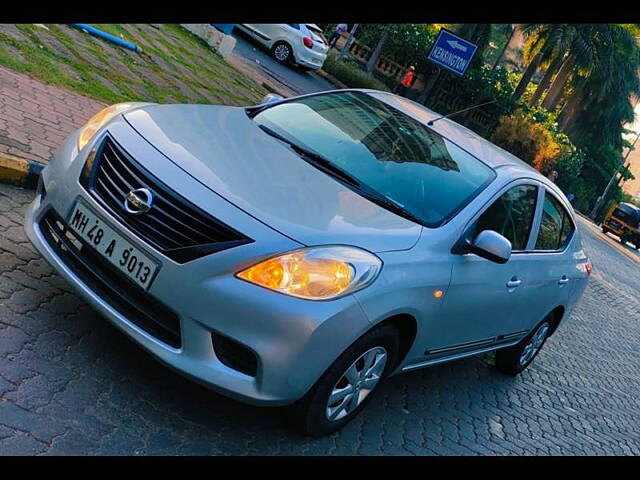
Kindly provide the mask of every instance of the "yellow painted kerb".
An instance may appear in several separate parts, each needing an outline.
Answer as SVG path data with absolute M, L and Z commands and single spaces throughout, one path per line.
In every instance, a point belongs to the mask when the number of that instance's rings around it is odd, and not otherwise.
M 8 154 L 0 153 L 0 182 L 21 185 L 26 182 L 29 172 L 29 161 Z

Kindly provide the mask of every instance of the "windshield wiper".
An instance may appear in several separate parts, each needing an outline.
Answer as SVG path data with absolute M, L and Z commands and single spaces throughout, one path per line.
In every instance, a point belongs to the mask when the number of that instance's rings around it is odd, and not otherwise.
M 310 163 L 331 175 L 339 178 L 353 186 L 360 187 L 361 185 L 360 181 L 350 174 L 321 155 L 315 152 L 300 146 L 294 142 L 279 134 L 270 128 L 264 125 L 258 125 L 261 129 L 271 136 L 286 143 L 297 153 Z
M 353 176 L 321 155 L 298 145 L 294 142 L 281 135 L 265 125 L 258 125 L 261 129 L 271 136 L 287 144 L 304 159 L 324 172 L 349 184 L 362 196 L 367 199 L 390 211 L 421 225 L 424 225 L 424 221 L 410 213 L 405 208 L 388 197 L 365 185 Z
M 411 213 L 402 206 L 387 196 L 383 195 L 372 189 L 368 188 L 362 188 L 358 190 L 362 196 L 390 211 L 421 225 L 424 225 L 424 221 Z

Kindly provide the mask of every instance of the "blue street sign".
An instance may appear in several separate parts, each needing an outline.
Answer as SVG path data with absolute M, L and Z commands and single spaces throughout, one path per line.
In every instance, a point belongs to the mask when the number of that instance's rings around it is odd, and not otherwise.
M 477 49 L 476 45 L 460 37 L 445 29 L 441 29 L 435 42 L 427 58 L 429 60 L 461 76 L 465 73 Z

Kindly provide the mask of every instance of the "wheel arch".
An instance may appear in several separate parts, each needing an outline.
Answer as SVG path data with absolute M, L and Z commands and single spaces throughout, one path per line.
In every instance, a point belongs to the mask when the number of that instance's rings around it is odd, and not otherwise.
M 562 320 L 564 316 L 566 309 L 564 305 L 559 305 L 553 309 L 550 313 L 552 317 L 552 321 L 551 330 L 548 336 L 550 337 L 556 331 Z
M 398 356 L 394 368 L 401 364 L 413 346 L 417 337 L 418 323 L 415 317 L 409 314 L 404 313 L 393 315 L 375 324 L 370 330 L 387 325 L 391 325 L 395 327 L 399 333 L 400 341 Z

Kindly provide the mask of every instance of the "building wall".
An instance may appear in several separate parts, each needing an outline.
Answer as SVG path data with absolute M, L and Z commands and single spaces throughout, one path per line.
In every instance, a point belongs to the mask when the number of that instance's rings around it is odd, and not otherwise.
M 636 145 L 636 149 L 632 151 L 627 159 L 628 162 L 630 162 L 630 169 L 633 174 L 636 178 L 625 182 L 622 187 L 625 192 L 635 197 L 640 201 L 640 140 Z
M 625 128 L 632 132 L 627 134 L 623 137 L 628 141 L 632 143 L 636 140 L 635 149 L 631 151 L 625 163 L 630 163 L 629 169 L 636 178 L 625 182 L 621 186 L 623 191 L 634 197 L 640 201 L 640 138 L 636 142 L 638 132 L 640 132 L 640 105 L 638 97 L 632 94 L 631 101 L 634 108 L 635 119 L 633 123 L 624 125 Z M 623 155 L 626 155 L 626 151 L 623 151 Z

